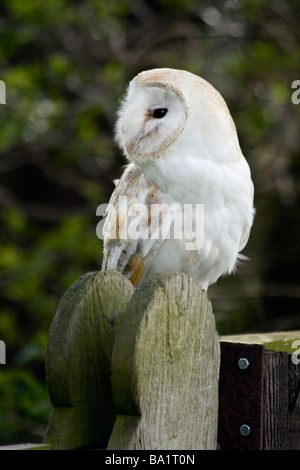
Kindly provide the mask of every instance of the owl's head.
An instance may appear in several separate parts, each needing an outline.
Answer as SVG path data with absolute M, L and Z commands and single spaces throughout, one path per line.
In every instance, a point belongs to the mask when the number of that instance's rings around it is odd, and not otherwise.
M 138 74 L 130 83 L 126 94 L 118 113 L 118 119 L 116 125 L 116 140 L 128 159 L 137 163 L 145 163 L 153 161 L 163 156 L 170 147 L 176 145 L 183 136 L 188 134 L 190 139 L 195 139 L 195 145 L 199 145 L 208 139 L 216 139 L 218 134 L 225 132 L 236 134 L 235 127 L 225 102 L 220 94 L 205 80 L 187 71 L 163 68 L 145 71 Z

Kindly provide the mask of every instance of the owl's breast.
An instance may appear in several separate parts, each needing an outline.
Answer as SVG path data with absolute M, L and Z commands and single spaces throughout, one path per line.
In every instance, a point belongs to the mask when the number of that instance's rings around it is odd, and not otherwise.
M 187 150 L 182 156 L 179 152 L 171 152 L 164 156 L 149 164 L 141 165 L 140 167 L 148 181 L 158 187 L 160 191 L 171 197 L 180 204 L 191 203 L 205 204 L 206 207 L 212 209 L 229 205 L 233 206 L 242 204 L 246 198 L 252 206 L 253 192 L 253 186 L 248 165 L 244 158 L 232 163 L 219 163 L 207 158 L 195 155 Z

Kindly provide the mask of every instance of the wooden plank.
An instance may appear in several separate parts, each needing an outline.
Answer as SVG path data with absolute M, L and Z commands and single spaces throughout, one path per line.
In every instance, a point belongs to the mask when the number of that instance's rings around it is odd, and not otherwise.
M 299 393 L 300 379 L 299 381 L 300 373 L 299 365 L 293 364 L 291 356 L 285 352 L 266 351 L 265 356 L 264 391 L 264 435 L 263 450 L 300 450 L 300 398 Z
M 256 344 L 263 344 L 266 350 L 270 350 L 282 352 L 286 352 L 291 354 L 297 351 L 297 347 L 300 348 L 300 342 L 298 346 L 296 342 L 300 340 L 300 330 L 295 330 L 291 331 L 278 332 L 258 333 L 251 334 L 231 335 L 220 336 L 220 341 L 233 343 Z
M 116 335 L 112 358 L 112 385 L 117 418 L 108 446 L 110 450 L 130 449 L 165 450 L 216 449 L 217 441 L 218 395 L 219 361 L 220 357 L 219 344 L 212 307 L 205 293 L 198 284 L 185 274 L 175 273 L 161 273 L 144 282 L 134 293 L 123 316 Z
M 119 321 L 132 294 L 133 288 L 129 280 L 117 272 L 99 272 L 86 274 L 77 280 L 66 292 L 62 298 L 49 332 L 46 360 L 47 384 L 53 408 L 45 437 L 45 443 L 50 443 L 52 449 L 71 449 L 94 446 L 105 449 L 115 420 L 115 413 L 110 381 L 110 363 L 115 334 Z

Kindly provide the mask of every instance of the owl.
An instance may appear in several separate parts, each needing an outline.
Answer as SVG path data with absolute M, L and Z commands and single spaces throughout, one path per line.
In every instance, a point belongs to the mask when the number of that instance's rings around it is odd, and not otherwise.
M 103 242 L 104 248 L 102 270 L 117 270 L 129 279 L 135 287 L 145 278 L 157 272 L 183 272 L 196 279 L 205 291 L 223 275 L 234 272 L 238 260 L 245 258 L 240 252 L 246 245 L 253 222 L 254 213 L 253 202 L 254 190 L 249 167 L 241 151 L 235 125 L 225 102 L 219 92 L 205 80 L 187 71 L 161 68 L 141 72 L 131 81 L 119 110 L 116 125 L 115 139 L 127 159 L 128 163 L 112 194 L 105 216 L 103 228 Z

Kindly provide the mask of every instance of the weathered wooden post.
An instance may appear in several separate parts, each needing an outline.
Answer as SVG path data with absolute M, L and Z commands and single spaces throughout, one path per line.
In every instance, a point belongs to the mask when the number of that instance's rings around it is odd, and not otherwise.
M 95 446 L 105 448 L 115 420 L 115 414 L 110 381 L 110 368 L 111 354 L 117 325 L 132 294 L 133 290 L 131 283 L 117 272 L 109 273 L 100 272 L 86 274 L 80 278 L 65 292 L 53 321 L 49 334 L 46 361 L 47 384 L 53 408 L 44 441 L 50 444 L 52 449 L 71 449 Z
M 216 449 L 217 441 L 219 358 L 219 342 L 211 305 L 205 293 L 197 283 L 185 274 L 173 273 L 156 274 L 143 284 L 133 295 L 122 318 L 116 335 L 112 358 L 112 385 L 117 417 L 113 431 L 107 449 L 165 449 Z
M 47 357 L 47 379 L 50 396 L 54 407 L 45 438 L 53 449 L 69 449 L 87 447 L 116 449 L 215 449 L 217 445 L 219 364 L 220 360 L 219 342 L 211 305 L 200 285 L 185 274 L 175 273 L 156 274 L 134 291 L 130 282 L 117 272 L 89 273 L 80 279 L 64 294 L 50 330 Z

